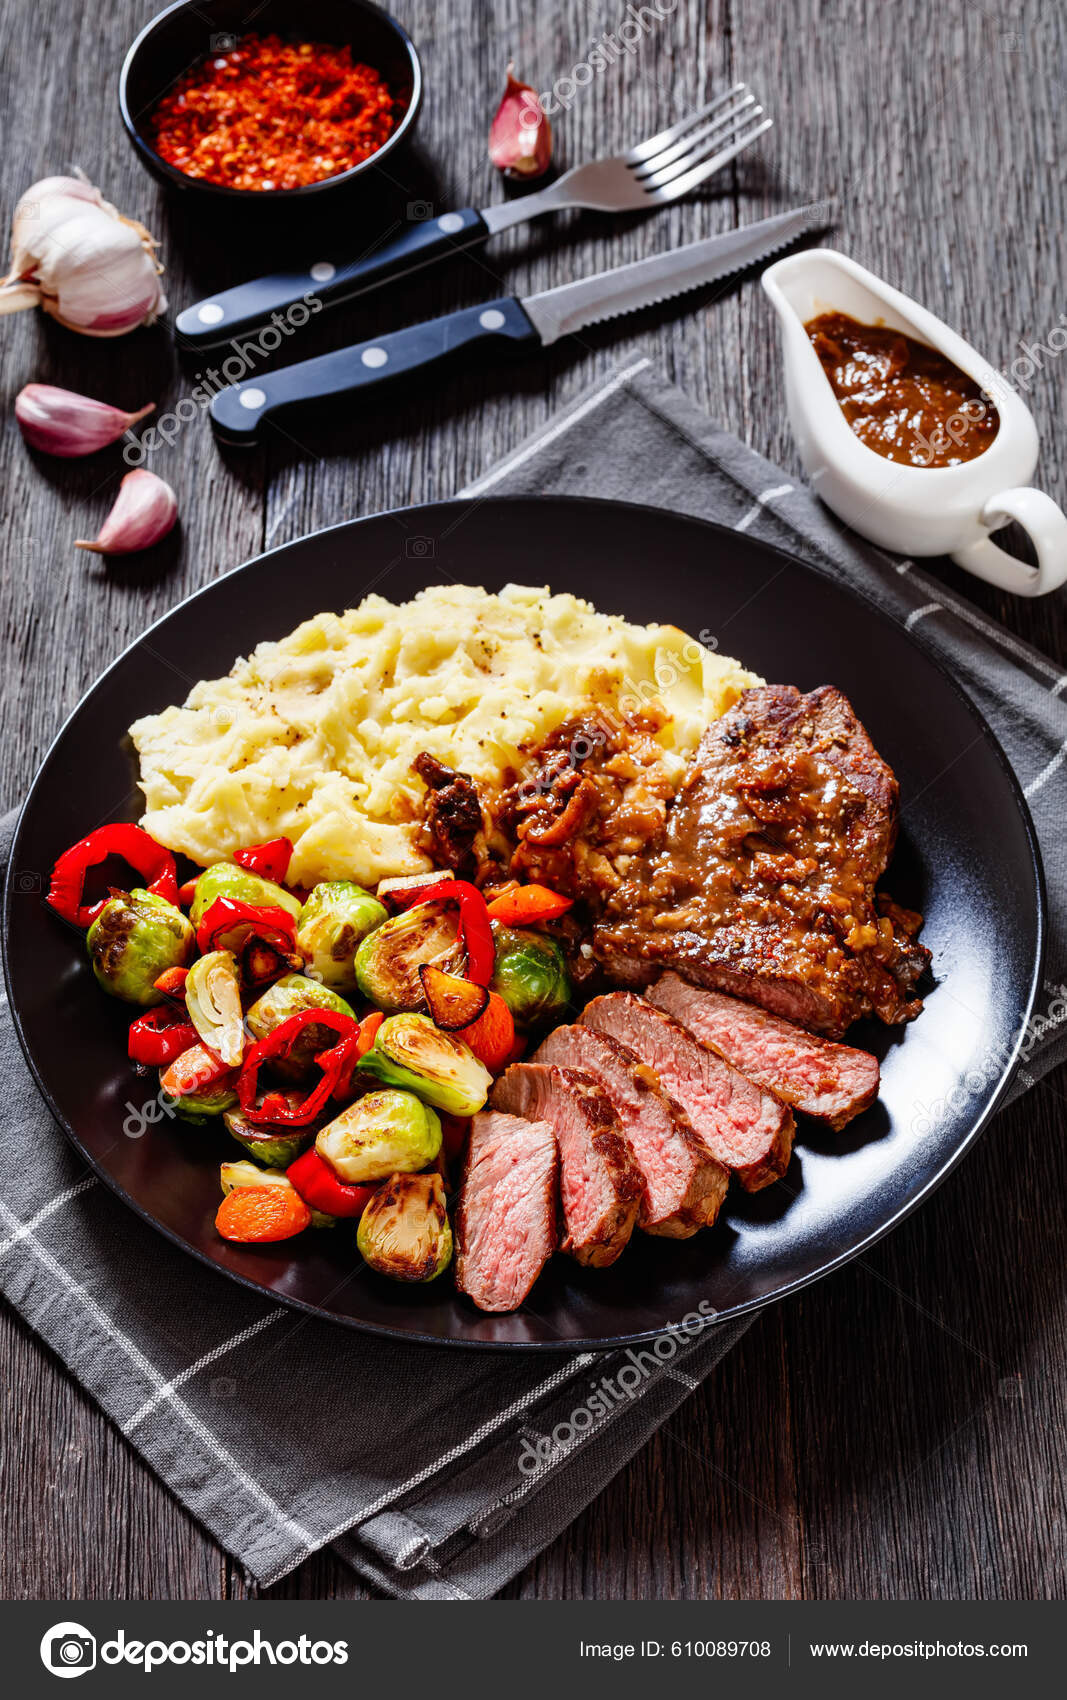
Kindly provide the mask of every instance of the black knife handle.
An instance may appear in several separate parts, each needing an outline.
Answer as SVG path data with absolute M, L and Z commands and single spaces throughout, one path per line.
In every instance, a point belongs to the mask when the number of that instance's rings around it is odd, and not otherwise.
M 238 446 L 251 446 L 257 441 L 262 423 L 293 407 L 340 398 L 432 365 L 478 343 L 504 341 L 517 346 L 541 343 L 539 336 L 516 297 L 504 297 L 478 307 L 464 309 L 348 348 L 257 376 L 217 392 L 210 405 L 212 427 L 221 441 Z
M 195 352 L 222 344 L 263 324 L 274 312 L 284 315 L 295 308 L 304 324 L 308 315 L 429 264 L 442 256 L 485 242 L 490 232 L 479 211 L 465 209 L 410 224 L 399 236 L 359 258 L 342 262 L 323 257 L 303 268 L 261 277 L 207 298 L 180 312 L 174 324 L 180 347 Z

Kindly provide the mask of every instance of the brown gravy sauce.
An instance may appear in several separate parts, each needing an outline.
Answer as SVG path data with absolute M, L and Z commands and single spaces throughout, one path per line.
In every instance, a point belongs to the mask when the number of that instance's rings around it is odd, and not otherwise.
M 1000 421 L 996 409 L 977 384 L 938 351 L 889 327 L 863 324 L 842 312 L 829 312 L 809 320 L 805 327 L 848 424 L 859 439 L 869 448 L 891 461 L 924 468 L 944 468 L 968 462 L 982 454 L 996 437 Z

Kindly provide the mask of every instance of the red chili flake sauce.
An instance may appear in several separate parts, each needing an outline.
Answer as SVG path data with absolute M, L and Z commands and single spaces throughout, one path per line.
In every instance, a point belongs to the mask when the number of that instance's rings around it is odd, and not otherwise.
M 374 68 L 353 61 L 351 46 L 284 41 L 276 35 L 247 34 L 230 50 L 202 61 L 177 82 L 154 110 L 148 130 L 158 155 L 188 176 L 244 190 L 290 189 L 325 179 L 355 166 L 382 146 L 403 116 L 404 105 Z

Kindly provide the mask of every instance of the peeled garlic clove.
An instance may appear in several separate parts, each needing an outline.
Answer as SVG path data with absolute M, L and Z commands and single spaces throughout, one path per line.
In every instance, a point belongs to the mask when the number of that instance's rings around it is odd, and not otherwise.
M 20 198 L 13 221 L 11 266 L 7 277 L 0 283 L 0 314 L 18 311 L 37 304 L 67 327 L 94 336 L 116 336 L 153 321 L 167 306 L 159 280 L 162 269 L 155 256 L 156 243 L 143 225 L 123 217 L 84 177 L 52 177 L 36 183 Z
M 138 421 L 154 411 L 154 404 L 148 404 L 135 412 L 128 412 L 56 386 L 30 383 L 16 397 L 14 411 L 24 438 L 36 450 L 62 458 L 72 458 L 91 454 L 113 442 Z
M 75 547 L 103 554 L 128 554 L 146 549 L 158 542 L 172 529 L 177 517 L 177 500 L 171 487 L 154 473 L 140 468 L 123 477 L 116 501 L 95 541 L 76 540 Z
M 543 175 L 551 163 L 552 145 L 551 127 L 536 90 L 513 77 L 513 64 L 509 63 L 507 70 L 507 87 L 491 126 L 489 137 L 489 154 L 492 164 L 511 177 L 529 179 Z

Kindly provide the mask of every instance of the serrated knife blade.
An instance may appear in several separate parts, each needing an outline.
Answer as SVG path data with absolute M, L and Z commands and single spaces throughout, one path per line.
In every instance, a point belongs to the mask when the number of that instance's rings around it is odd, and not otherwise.
M 217 392 L 210 403 L 211 424 L 218 438 L 236 447 L 255 443 L 264 420 L 276 421 L 290 409 L 349 401 L 377 385 L 415 376 L 489 346 L 500 352 L 539 348 L 598 321 L 650 306 L 743 270 L 779 252 L 804 234 L 830 222 L 826 204 L 809 206 L 642 261 L 623 266 L 528 297 L 504 296 L 273 371 L 261 372 Z
M 521 299 L 521 305 L 546 346 L 595 323 L 650 306 L 739 272 L 783 249 L 808 232 L 827 226 L 833 216 L 825 203 L 817 203 L 645 259 L 625 265 Z

